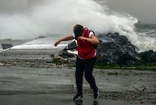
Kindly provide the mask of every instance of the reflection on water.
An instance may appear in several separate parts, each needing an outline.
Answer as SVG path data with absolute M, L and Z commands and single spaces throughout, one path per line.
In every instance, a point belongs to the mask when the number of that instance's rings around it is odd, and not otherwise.
M 75 105 L 83 105 L 83 100 L 77 100 L 79 101 L 74 101 L 75 103 Z
M 78 100 L 80 101 L 74 101 L 75 103 L 75 105 L 83 105 L 83 100 Z M 93 104 L 91 105 L 98 105 L 98 101 L 93 101 Z
M 94 101 L 93 104 L 94 105 L 98 105 L 98 101 Z

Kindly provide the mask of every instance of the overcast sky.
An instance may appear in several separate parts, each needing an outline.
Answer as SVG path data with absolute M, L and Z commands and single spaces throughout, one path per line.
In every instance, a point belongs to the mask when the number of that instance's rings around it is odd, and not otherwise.
M 95 0 L 97 1 L 102 3 L 102 2 L 104 3 L 103 1 L 107 1 L 105 3 L 109 8 L 114 11 L 121 12 L 127 12 L 132 15 L 138 18 L 138 20 L 142 22 L 143 23 L 156 23 L 156 0 Z

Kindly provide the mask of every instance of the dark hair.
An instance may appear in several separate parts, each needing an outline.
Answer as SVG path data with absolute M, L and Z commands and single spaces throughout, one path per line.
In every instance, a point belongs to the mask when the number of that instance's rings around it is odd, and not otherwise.
M 82 25 L 78 24 L 73 27 L 73 31 L 75 35 L 75 39 L 77 40 L 77 37 L 82 36 L 82 35 L 84 31 L 84 29 Z

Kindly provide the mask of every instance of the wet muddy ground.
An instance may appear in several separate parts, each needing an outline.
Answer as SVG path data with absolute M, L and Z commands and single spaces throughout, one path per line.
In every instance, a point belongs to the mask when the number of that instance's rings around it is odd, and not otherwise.
M 32 51 L 26 53 L 17 51 L 12 51 L 10 52 L 0 53 L 0 101 L 2 105 L 9 105 L 10 103 L 14 103 L 11 105 L 18 105 L 16 104 L 27 105 L 31 105 L 35 104 L 42 105 L 40 104 L 51 105 L 64 105 L 65 103 L 69 105 L 101 105 L 105 104 L 127 105 L 131 104 L 135 105 L 142 104 L 149 105 L 156 104 L 156 72 L 152 71 L 125 70 L 95 69 L 93 74 L 95 77 L 97 85 L 100 91 L 100 96 L 98 100 L 94 101 L 93 96 L 92 98 L 93 93 L 85 79 L 84 78 L 83 89 L 84 94 L 83 101 L 76 103 L 72 101 L 72 99 L 76 92 L 75 79 L 74 75 L 75 71 L 75 67 L 68 67 L 60 65 L 55 65 L 51 63 L 51 56 L 52 52 L 43 52 L 39 56 L 39 53 Z

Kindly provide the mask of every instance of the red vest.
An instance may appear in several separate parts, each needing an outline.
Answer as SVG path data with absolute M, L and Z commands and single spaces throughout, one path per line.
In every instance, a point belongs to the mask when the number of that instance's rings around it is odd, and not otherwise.
M 95 55 L 95 49 L 93 48 L 93 44 L 85 40 L 77 40 L 78 48 L 77 47 L 78 52 L 78 56 L 81 58 L 86 60 L 89 59 L 93 58 Z M 84 37 L 89 38 L 89 31 L 86 29 L 84 29 L 85 34 L 84 32 Z

